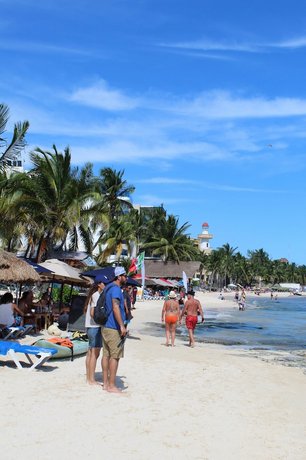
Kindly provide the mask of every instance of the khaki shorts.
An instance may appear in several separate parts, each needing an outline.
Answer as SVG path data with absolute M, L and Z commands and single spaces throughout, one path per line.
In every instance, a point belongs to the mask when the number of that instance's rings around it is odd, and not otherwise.
M 117 330 L 104 327 L 103 329 L 102 327 L 103 347 L 103 356 L 119 359 L 123 357 L 124 355 L 124 345 L 117 347 L 121 340 L 121 337 L 119 331 Z

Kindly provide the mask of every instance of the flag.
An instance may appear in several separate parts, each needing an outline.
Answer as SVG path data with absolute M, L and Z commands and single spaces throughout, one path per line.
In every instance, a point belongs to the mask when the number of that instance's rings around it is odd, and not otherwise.
M 141 273 L 144 266 L 144 262 L 145 252 L 143 252 L 139 254 L 137 258 L 137 264 L 136 262 L 137 267 L 137 271 Z
M 142 282 L 142 292 L 144 292 L 145 282 L 145 267 L 144 260 L 143 258 L 142 270 L 141 268 Z
M 188 289 L 188 279 L 186 274 L 183 270 L 182 275 L 183 283 L 186 293 Z
M 128 273 L 131 274 L 136 273 L 137 271 L 137 258 L 132 258 L 130 268 L 129 266 Z
M 143 252 L 139 254 L 137 258 L 137 271 L 140 272 L 141 272 L 142 278 L 142 295 L 143 295 L 145 284 L 145 264 L 144 262 L 145 252 Z

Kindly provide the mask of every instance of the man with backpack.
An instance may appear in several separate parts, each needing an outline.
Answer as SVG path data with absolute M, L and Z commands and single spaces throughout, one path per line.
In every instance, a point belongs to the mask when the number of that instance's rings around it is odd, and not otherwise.
M 121 287 L 125 285 L 127 278 L 125 269 L 119 266 L 115 268 L 115 278 L 112 284 L 107 290 L 105 300 L 108 317 L 106 323 L 102 329 L 103 345 L 103 356 L 102 360 L 103 380 L 103 389 L 113 393 L 120 393 L 121 391 L 116 385 L 116 376 L 120 358 L 122 358 L 124 354 L 124 341 L 127 331 L 124 324 L 126 320 L 124 305 L 124 300 Z

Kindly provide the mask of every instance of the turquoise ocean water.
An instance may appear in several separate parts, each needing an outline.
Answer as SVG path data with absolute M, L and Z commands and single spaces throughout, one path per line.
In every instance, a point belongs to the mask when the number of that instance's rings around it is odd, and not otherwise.
M 306 373 L 306 296 L 289 296 L 280 298 L 276 301 L 269 298 L 257 297 L 247 298 L 247 306 L 245 311 L 239 311 L 238 307 L 230 309 L 218 310 L 211 309 L 206 310 L 204 305 L 205 323 L 197 325 L 195 332 L 196 341 L 206 343 L 215 343 L 232 347 L 236 349 L 241 349 L 251 355 L 269 361 L 275 361 L 284 365 L 301 367 Z M 149 322 L 147 332 L 159 335 L 164 334 L 164 327 L 160 324 Z M 188 332 L 183 324 L 177 327 L 177 339 L 188 343 Z
M 281 298 L 276 301 L 269 298 L 253 297 L 247 301 L 246 311 L 239 311 L 238 308 L 223 311 L 217 310 L 207 310 L 205 324 L 197 324 L 196 335 L 198 341 L 209 343 L 216 343 L 234 347 L 246 351 L 251 355 L 266 361 L 280 363 L 287 366 L 300 367 L 306 374 L 306 296 L 301 297 L 288 295 L 288 297 Z M 179 331 L 183 339 L 187 333 L 181 327 Z
M 245 311 L 239 311 L 238 308 L 230 310 L 218 311 L 211 310 L 207 311 L 204 325 L 198 324 L 196 331 L 196 335 L 201 341 L 219 343 L 227 345 L 240 346 L 244 348 L 264 348 L 278 350 L 306 350 L 306 296 L 301 297 L 295 296 L 289 296 L 275 301 L 265 298 L 258 297 L 247 301 L 247 306 Z

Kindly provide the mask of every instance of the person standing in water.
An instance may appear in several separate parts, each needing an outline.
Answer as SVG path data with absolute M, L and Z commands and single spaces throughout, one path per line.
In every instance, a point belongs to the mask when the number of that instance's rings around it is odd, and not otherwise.
M 194 336 L 194 332 L 198 319 L 198 315 L 200 315 L 202 319 L 202 324 L 204 321 L 204 316 L 202 307 L 200 303 L 197 299 L 194 299 L 195 291 L 191 290 L 187 292 L 187 299 L 188 299 L 185 303 L 183 310 L 180 317 L 180 323 L 186 313 L 186 326 L 188 331 L 189 337 L 189 346 L 193 348 L 195 344 Z
M 165 322 L 166 340 L 166 346 L 169 346 L 171 337 L 171 346 L 174 346 L 176 331 L 177 321 L 178 323 L 180 312 L 180 306 L 177 300 L 177 296 L 174 291 L 170 291 L 168 300 L 165 300 L 162 311 L 162 319 L 161 317 L 162 322 Z

